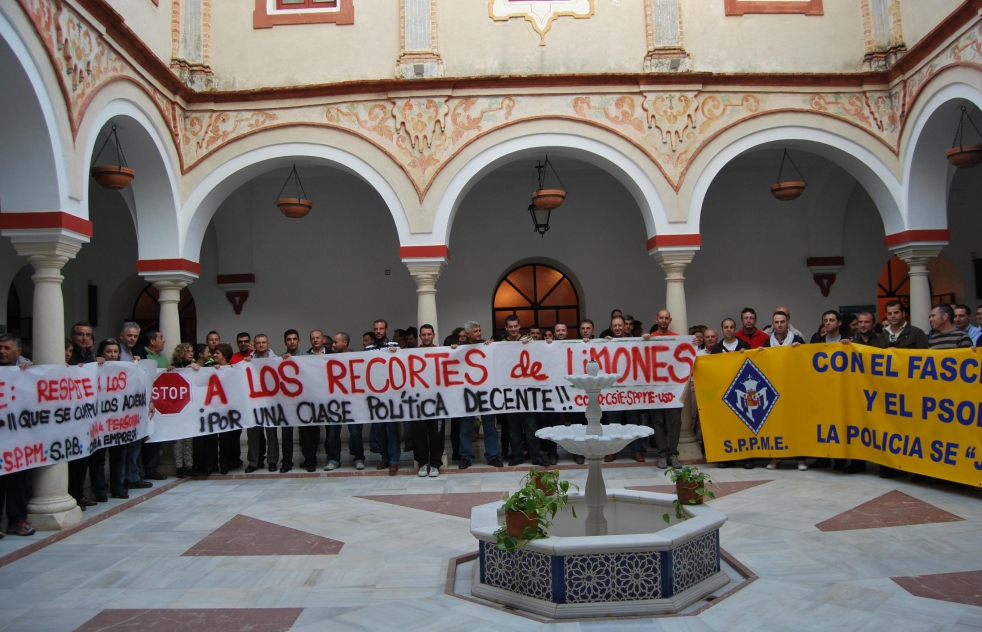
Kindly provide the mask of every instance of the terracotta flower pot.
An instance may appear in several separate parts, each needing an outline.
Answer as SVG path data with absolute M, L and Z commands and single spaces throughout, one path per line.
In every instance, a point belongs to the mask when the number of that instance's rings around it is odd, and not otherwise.
M 119 190 L 127 187 L 135 177 L 135 171 L 130 168 L 112 165 L 92 167 L 91 172 L 92 176 L 100 186 L 109 189 Z
M 542 189 L 532 193 L 532 201 L 537 208 L 544 210 L 553 210 L 559 207 L 563 202 L 566 196 L 566 191 L 559 189 Z
M 506 531 L 509 536 L 521 539 L 526 528 L 537 528 L 537 514 L 535 513 L 530 517 L 519 511 L 508 510 L 506 513 Z
M 974 167 L 982 162 L 982 145 L 971 145 L 973 146 L 956 147 L 946 151 L 946 156 L 949 162 L 955 167 L 962 168 Z
M 795 181 L 789 181 L 771 185 L 770 189 L 775 198 L 781 201 L 791 201 L 796 199 L 801 196 L 806 186 L 805 182 Z
M 683 506 L 694 504 L 703 504 L 704 496 L 699 494 L 698 491 L 702 486 L 699 482 L 690 482 L 676 481 L 677 495 Z
M 542 483 L 542 477 L 537 477 L 533 479 L 535 484 L 536 489 L 543 491 L 545 495 L 550 496 L 555 494 L 554 490 L 548 487 Z
M 308 214 L 312 207 L 312 203 L 310 200 L 295 198 L 280 198 L 275 202 L 283 214 L 289 218 L 302 218 Z

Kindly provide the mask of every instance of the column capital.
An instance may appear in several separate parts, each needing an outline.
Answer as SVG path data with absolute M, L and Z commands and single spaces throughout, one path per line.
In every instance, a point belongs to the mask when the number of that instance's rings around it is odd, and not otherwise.
M 927 275 L 927 265 L 940 254 L 942 247 L 938 246 L 924 245 L 905 245 L 892 249 L 894 254 L 907 263 L 910 269 L 910 274 L 915 275 Z
M 18 254 L 33 264 L 42 263 L 47 267 L 56 267 L 60 269 L 69 260 L 75 258 L 81 247 L 88 240 L 82 241 L 70 235 L 59 235 L 51 235 L 52 239 L 43 241 L 39 240 L 22 240 L 18 237 L 11 236 L 12 243 Z
M 410 273 L 417 285 L 417 293 L 436 293 L 435 285 L 440 277 L 443 269 L 447 264 L 444 262 L 439 262 L 415 263 L 407 262 L 406 264 Z
M 180 278 L 173 278 L 171 279 L 148 279 L 152 284 L 161 294 L 157 301 L 162 302 L 166 300 L 174 300 L 172 299 L 165 299 L 163 293 L 169 290 L 178 292 L 178 300 L 179 300 L 179 292 L 189 285 L 190 281 Z
M 683 274 L 688 265 L 691 263 L 698 249 L 683 249 L 673 248 L 671 249 L 657 249 L 649 253 L 665 272 L 667 281 L 684 280 Z

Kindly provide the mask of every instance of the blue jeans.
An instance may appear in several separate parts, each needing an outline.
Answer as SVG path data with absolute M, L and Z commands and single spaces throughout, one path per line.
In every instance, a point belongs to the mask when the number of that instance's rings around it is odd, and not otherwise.
M 369 438 L 369 444 L 371 448 L 379 449 L 378 428 L 377 424 L 371 424 Z
M 390 466 L 398 464 L 401 457 L 401 447 L 399 441 L 399 422 L 390 422 L 388 423 L 374 424 L 373 426 L 378 428 L 379 451 L 383 461 L 389 462 Z
M 139 464 L 142 447 L 142 441 L 137 441 L 119 446 L 112 446 L 108 448 L 110 465 L 109 492 L 122 495 L 126 490 L 124 483 L 129 482 L 134 483 L 140 481 Z
M 327 439 L 326 443 L 327 459 L 327 463 L 333 463 L 339 466 L 341 455 L 341 430 L 342 426 L 338 424 L 327 425 Z M 348 447 L 353 463 L 365 461 L 363 442 L 363 424 L 349 424 L 347 426 L 349 433 L 349 440 Z
M 484 434 L 485 459 L 489 461 L 497 457 L 499 449 L 499 437 L 496 425 L 496 418 L 492 415 L 482 416 L 482 426 Z M 460 457 L 469 461 L 474 461 L 474 451 L 472 437 L 475 421 L 475 417 L 462 417 L 460 421 Z

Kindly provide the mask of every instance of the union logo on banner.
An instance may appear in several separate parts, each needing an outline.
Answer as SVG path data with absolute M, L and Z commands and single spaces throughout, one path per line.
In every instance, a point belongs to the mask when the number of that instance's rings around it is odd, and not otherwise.
M 747 359 L 723 396 L 723 400 L 729 407 L 756 435 L 765 423 L 779 398 L 779 394 L 763 373 L 751 361 Z

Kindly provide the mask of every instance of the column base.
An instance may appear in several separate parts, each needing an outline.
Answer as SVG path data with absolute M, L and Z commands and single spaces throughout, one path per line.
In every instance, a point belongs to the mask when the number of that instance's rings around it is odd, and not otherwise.
M 703 461 L 703 456 L 701 450 L 697 442 L 693 442 L 689 443 L 680 443 L 678 447 L 679 453 L 678 457 L 680 461 L 686 462 L 697 461 Z
M 83 519 L 83 515 L 81 510 L 77 505 L 70 510 L 54 513 L 28 514 L 27 519 L 36 530 L 40 531 L 60 531 L 81 523 Z

